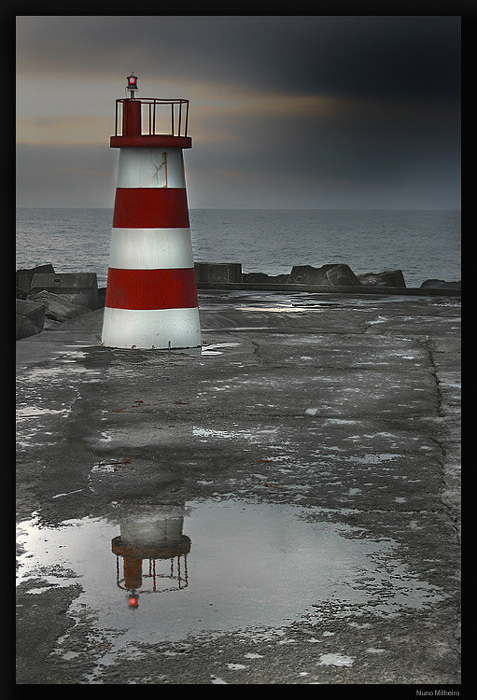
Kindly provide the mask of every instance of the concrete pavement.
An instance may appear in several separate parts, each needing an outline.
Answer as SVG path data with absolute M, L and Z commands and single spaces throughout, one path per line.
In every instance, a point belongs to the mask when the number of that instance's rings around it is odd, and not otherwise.
M 115 683 L 172 684 L 458 684 L 460 680 L 459 624 L 460 518 L 460 299 L 453 297 L 279 293 L 212 289 L 199 293 L 203 350 L 169 352 L 116 350 L 99 346 L 102 310 L 91 312 L 52 330 L 16 342 L 17 354 L 18 684 Z M 179 525 L 192 544 L 180 574 L 148 574 L 146 561 L 142 583 L 156 587 L 139 595 L 138 609 L 127 608 L 121 557 L 114 554 L 110 542 L 133 523 L 167 523 Z

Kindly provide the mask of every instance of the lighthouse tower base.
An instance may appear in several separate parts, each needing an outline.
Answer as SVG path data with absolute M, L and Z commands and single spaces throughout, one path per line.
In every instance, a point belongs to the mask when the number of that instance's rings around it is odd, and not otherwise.
M 121 348 L 174 349 L 199 347 L 201 343 L 199 312 L 197 308 L 147 310 L 135 310 L 105 307 L 104 314 L 102 340 L 104 346 Z

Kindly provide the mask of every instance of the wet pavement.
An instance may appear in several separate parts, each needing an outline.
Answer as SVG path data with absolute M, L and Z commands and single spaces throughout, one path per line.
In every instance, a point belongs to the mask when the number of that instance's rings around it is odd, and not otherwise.
M 199 293 L 203 347 L 187 351 L 119 350 L 100 347 L 102 309 L 80 317 L 51 331 L 17 341 L 17 684 L 460 684 L 460 298 L 213 291 Z

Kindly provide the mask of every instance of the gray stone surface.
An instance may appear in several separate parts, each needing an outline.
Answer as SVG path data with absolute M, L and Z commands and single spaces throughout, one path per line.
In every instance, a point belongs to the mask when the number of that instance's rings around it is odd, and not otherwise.
M 460 684 L 460 334 L 460 300 L 425 297 L 366 297 L 221 291 L 199 294 L 203 339 L 202 351 L 171 352 L 117 350 L 100 347 L 102 310 L 87 313 L 51 331 L 17 341 L 17 515 L 19 526 L 17 684 L 41 684 L 456 684 Z M 110 544 L 128 518 L 152 517 L 165 506 L 184 507 L 184 533 L 191 538 L 187 589 L 141 596 L 138 609 L 123 611 Z M 232 622 L 227 617 L 237 599 L 244 603 Z
M 66 295 L 54 293 L 46 290 L 41 290 L 30 297 L 35 302 L 44 305 L 46 318 L 50 319 L 54 321 L 63 322 L 70 320 L 76 317 L 89 312 L 88 308 L 69 299 Z

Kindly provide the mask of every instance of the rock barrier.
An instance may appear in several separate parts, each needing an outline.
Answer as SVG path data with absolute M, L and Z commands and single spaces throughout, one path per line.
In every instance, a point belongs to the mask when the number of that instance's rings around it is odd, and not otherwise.
M 216 263 L 195 262 L 196 281 L 198 289 L 228 288 L 282 291 L 345 292 L 362 294 L 369 293 L 416 294 L 447 294 L 460 295 L 461 282 L 436 279 L 428 279 L 418 288 L 407 288 L 402 271 L 398 269 L 357 274 L 345 263 L 331 263 L 316 267 L 309 265 L 293 266 L 288 274 L 270 275 L 261 272 L 243 273 L 241 263 L 231 262 Z M 91 310 L 104 307 L 106 289 L 97 287 L 96 273 L 56 273 L 51 263 L 32 268 L 16 270 L 16 338 L 19 339 L 46 330 L 50 330 L 62 323 Z
M 53 265 L 49 264 L 26 270 L 18 270 L 16 274 L 16 340 L 47 330 L 53 329 L 62 323 L 99 307 L 98 298 L 97 277 L 95 273 L 55 273 Z
M 29 297 L 34 301 L 44 305 L 45 307 L 45 323 L 47 318 L 57 323 L 64 322 L 90 311 L 88 307 L 74 302 L 69 299 L 67 294 L 63 295 L 54 293 L 47 290 L 42 290 Z M 55 324 L 49 326 L 53 328 Z
M 45 305 L 37 302 L 24 299 L 16 299 L 16 340 L 33 335 L 42 331 L 44 326 L 46 307 Z
M 49 273 L 35 273 L 31 279 L 30 294 L 35 294 L 44 290 L 66 299 L 74 304 L 78 304 L 93 310 L 98 307 L 98 296 L 97 277 L 95 273 L 55 273 L 54 271 Z
M 242 282 L 242 267 L 241 263 L 219 263 L 197 262 L 194 265 L 195 269 L 196 283 L 199 284 L 203 282 L 208 283 L 229 283 Z
M 17 290 L 22 289 L 25 293 L 29 293 L 31 289 L 31 283 L 35 274 L 50 274 L 55 272 L 52 264 L 48 263 L 29 269 L 20 269 L 16 271 L 16 284 Z
M 301 285 L 305 287 L 316 287 L 323 291 L 351 288 L 365 288 L 363 292 L 376 287 L 381 288 L 408 289 L 401 269 L 355 274 L 348 264 L 340 263 L 331 263 L 316 267 L 309 265 L 303 265 L 293 266 L 290 272 L 276 275 L 271 275 L 261 272 L 243 273 L 241 263 L 205 263 L 199 262 L 195 264 L 197 284 L 199 288 L 203 285 L 222 284 L 262 285 L 283 286 L 285 292 L 288 285 L 291 290 L 292 285 Z M 436 279 L 429 279 L 422 283 L 418 289 L 455 290 L 460 292 L 461 286 L 461 281 L 448 282 Z

